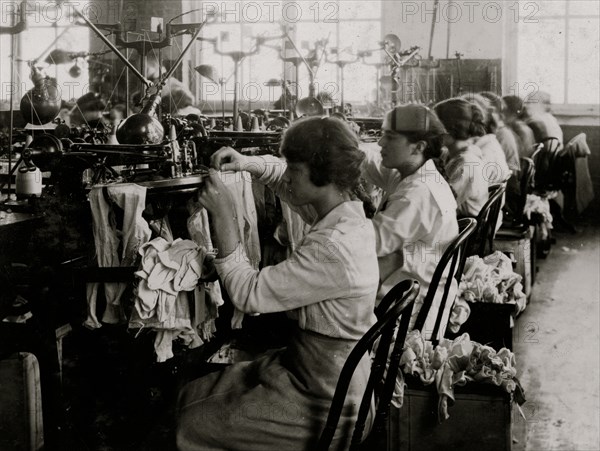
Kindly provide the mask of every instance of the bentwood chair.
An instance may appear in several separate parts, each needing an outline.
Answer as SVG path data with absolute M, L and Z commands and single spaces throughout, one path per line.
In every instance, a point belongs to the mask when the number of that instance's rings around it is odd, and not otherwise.
M 536 144 L 536 149 L 531 157 L 535 164 L 535 191 L 541 193 L 545 193 L 549 191 L 553 191 L 560 190 L 562 183 L 562 168 L 560 168 L 560 162 L 561 146 L 558 138 L 549 137 Z
M 399 283 L 387 293 L 375 311 L 378 320 L 357 343 L 349 355 L 342 369 L 336 388 L 327 419 L 316 448 L 320 450 L 328 450 L 338 425 L 352 377 L 359 363 L 365 354 L 372 351 L 374 343 L 379 339 L 367 385 L 360 404 L 350 445 L 350 450 L 360 449 L 369 411 L 373 395 L 375 398 L 376 408 L 373 426 L 365 443 L 380 439 L 385 440 L 386 425 L 402 352 L 414 303 L 419 291 L 419 283 L 410 279 Z M 390 363 L 386 372 L 388 357 Z M 371 444 L 368 449 L 373 449 Z
M 494 239 L 496 232 L 496 228 L 502 204 L 503 196 L 506 189 L 506 182 L 496 184 L 489 186 L 489 197 L 477 216 L 477 227 L 473 234 L 468 246 L 467 256 L 476 255 L 482 258 L 494 251 Z
M 443 293 L 438 310 L 435 312 L 436 316 L 436 320 L 434 324 L 434 328 L 431 333 L 431 340 L 436 346 L 440 333 L 441 323 L 446 304 L 449 302 L 454 304 L 454 299 L 449 299 L 450 290 L 454 279 L 458 285 L 461 280 L 471 236 L 475 231 L 478 224 L 476 219 L 471 218 L 463 218 L 458 221 L 459 230 L 459 234 L 448 246 L 438 262 L 430 283 L 422 305 L 415 322 L 414 329 L 418 330 L 425 334 L 429 335 L 429 331 L 423 331 L 424 327 L 434 300 L 439 289 L 443 289 Z M 440 283 L 444 275 L 446 277 L 445 282 L 441 287 Z
M 532 159 L 523 156 L 520 160 L 521 169 L 520 180 L 520 190 L 518 202 L 516 201 L 513 222 L 509 225 L 504 225 L 497 231 L 494 242 L 497 249 L 509 255 L 516 264 L 515 271 L 523 277 L 524 290 L 529 299 L 531 292 L 531 286 L 535 280 L 536 266 L 536 246 L 535 219 L 529 220 L 524 212 L 528 195 L 532 194 L 535 186 L 535 165 Z

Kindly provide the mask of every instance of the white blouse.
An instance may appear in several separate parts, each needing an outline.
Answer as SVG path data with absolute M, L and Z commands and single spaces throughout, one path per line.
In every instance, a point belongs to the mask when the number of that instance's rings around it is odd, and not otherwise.
M 476 138 L 472 138 L 472 142 L 481 150 L 482 158 L 484 163 L 483 174 L 489 185 L 500 183 L 508 179 L 511 173 L 507 163 L 507 160 L 501 145 L 497 138 L 494 134 L 488 134 Z
M 251 266 L 241 246 L 234 252 L 226 257 L 215 260 L 215 266 L 235 306 L 242 311 L 249 313 L 265 313 L 286 311 L 290 317 L 297 319 L 300 328 L 338 338 L 357 340 L 375 323 L 374 308 L 378 282 L 377 258 L 375 252 L 375 235 L 369 221 L 365 217 L 361 201 L 347 201 L 338 205 L 318 222 L 314 222 L 315 216 L 311 208 L 298 208 L 299 212 L 306 221 L 313 224 L 296 249 L 288 259 L 274 266 L 266 267 L 259 271 Z M 264 173 L 258 180 L 267 185 L 285 200 L 286 192 L 281 179 L 286 168 L 285 161 L 267 156 L 261 158 L 268 164 Z
M 396 170 L 382 167 L 380 153 L 372 149 L 366 149 L 362 145 L 367 157 L 364 168 L 364 178 L 385 190 L 382 210 L 377 213 L 372 220 L 376 236 L 376 246 L 379 264 L 381 285 L 378 294 L 378 299 L 382 298 L 390 289 L 400 281 L 411 278 L 418 280 L 421 290 L 414 307 L 410 327 L 413 327 L 437 265 L 448 244 L 458 236 L 458 227 L 456 215 L 457 204 L 450 188 L 431 160 L 427 160 L 424 165 L 413 174 L 405 178 Z M 439 295 L 435 297 L 423 333 L 429 338 L 439 309 L 442 289 L 437 291 Z M 443 335 L 456 290 L 452 289 L 442 319 L 441 333 Z M 445 278 L 441 278 L 441 284 L 445 283 Z
M 476 217 L 488 199 L 488 188 L 489 184 L 484 172 L 485 163 L 482 158 L 481 151 L 477 146 L 471 144 L 467 148 L 456 155 L 452 156 L 447 155 L 447 158 L 444 163 L 446 175 L 455 194 L 458 207 L 458 216 L 465 216 Z

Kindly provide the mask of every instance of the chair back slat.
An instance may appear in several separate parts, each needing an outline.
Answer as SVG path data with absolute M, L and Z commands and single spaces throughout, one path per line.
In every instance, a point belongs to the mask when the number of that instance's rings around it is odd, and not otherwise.
M 490 253 L 492 253 L 494 249 L 493 241 L 496 233 L 496 227 L 498 220 L 504 193 L 506 189 L 506 182 L 492 185 L 488 188 L 489 194 L 488 199 L 480 211 L 477 217 L 477 226 L 470 239 L 467 249 L 467 257 L 473 255 L 477 255 L 482 258 Z
M 540 192 L 551 191 L 560 189 L 561 179 L 560 174 L 563 170 L 559 166 L 561 145 L 559 139 L 555 137 L 548 137 L 539 143 L 536 150 L 531 157 L 535 165 L 535 189 Z
M 376 409 L 375 420 L 379 416 L 388 414 L 384 406 L 391 404 L 391 391 L 387 400 L 382 398 L 383 390 L 387 382 L 380 383 L 385 377 L 386 382 L 393 374 L 384 372 L 390 348 L 397 343 L 401 350 L 406 336 L 408 322 L 412 312 L 412 308 L 419 291 L 419 283 L 412 280 L 405 280 L 396 285 L 382 300 L 376 311 L 378 320 L 357 343 L 349 355 L 341 371 L 324 429 L 321 434 L 317 446 L 317 450 L 327 450 L 332 442 L 343 409 L 346 396 L 354 373 L 364 355 L 372 350 L 373 345 L 379 337 L 377 349 L 371 372 L 359 408 L 351 443 L 354 448 L 360 444 L 365 427 L 373 394 L 376 400 Z M 401 326 L 398 334 L 398 319 L 402 314 Z M 393 372 L 394 381 L 397 374 L 397 370 Z M 406 329 L 402 326 L 406 321 Z
M 469 240 L 477 225 L 477 220 L 470 218 L 463 218 L 458 221 L 460 234 L 450 244 L 445 251 L 437 265 L 422 305 L 413 328 L 422 332 L 441 280 L 450 262 L 450 267 L 445 284 L 443 295 L 437 315 L 434 330 L 431 336 L 434 343 L 437 343 L 437 336 L 441 325 L 441 321 L 449 293 L 453 277 L 459 284 L 463 272 L 466 255 L 466 250 Z

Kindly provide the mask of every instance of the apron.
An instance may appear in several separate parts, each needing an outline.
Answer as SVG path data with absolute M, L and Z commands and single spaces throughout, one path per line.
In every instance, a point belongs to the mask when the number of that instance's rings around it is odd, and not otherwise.
M 297 329 L 288 348 L 271 351 L 254 361 L 234 364 L 222 371 L 205 376 L 186 385 L 180 394 L 178 408 L 177 444 L 180 451 L 201 450 L 307 450 L 314 449 L 325 423 L 341 369 L 357 341 L 334 338 L 313 332 Z M 370 357 L 365 355 L 356 370 L 347 395 L 344 409 L 330 449 L 347 449 L 360 403 L 370 372 Z M 374 406 L 372 401 L 365 434 L 370 431 Z

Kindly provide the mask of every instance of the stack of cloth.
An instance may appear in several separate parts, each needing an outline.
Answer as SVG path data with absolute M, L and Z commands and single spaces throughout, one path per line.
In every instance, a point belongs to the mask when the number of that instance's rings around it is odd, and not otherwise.
M 449 418 L 448 407 L 455 403 L 454 387 L 463 386 L 470 382 L 474 382 L 495 385 L 514 396 L 519 405 L 525 402 L 523 391 L 517 376 L 516 362 L 514 353 L 505 348 L 497 351 L 490 347 L 471 341 L 468 334 L 464 334 L 453 340 L 444 339 L 434 348 L 431 342 L 426 340 L 418 330 L 413 330 L 406 336 L 405 347 L 400 363 L 401 370 L 399 374 L 392 402 L 398 408 L 402 407 L 405 384 L 403 374 L 409 374 L 417 378 L 425 385 L 435 384 L 439 395 L 438 406 L 438 421 L 443 422 Z
M 450 326 L 451 332 L 457 332 L 467 319 L 470 313 L 470 309 L 467 302 L 483 302 L 515 304 L 515 316 L 522 312 L 526 306 L 526 296 L 523 290 L 522 277 L 513 271 L 512 260 L 499 250 L 483 258 L 472 256 L 466 259 L 465 266 L 452 315 Z

